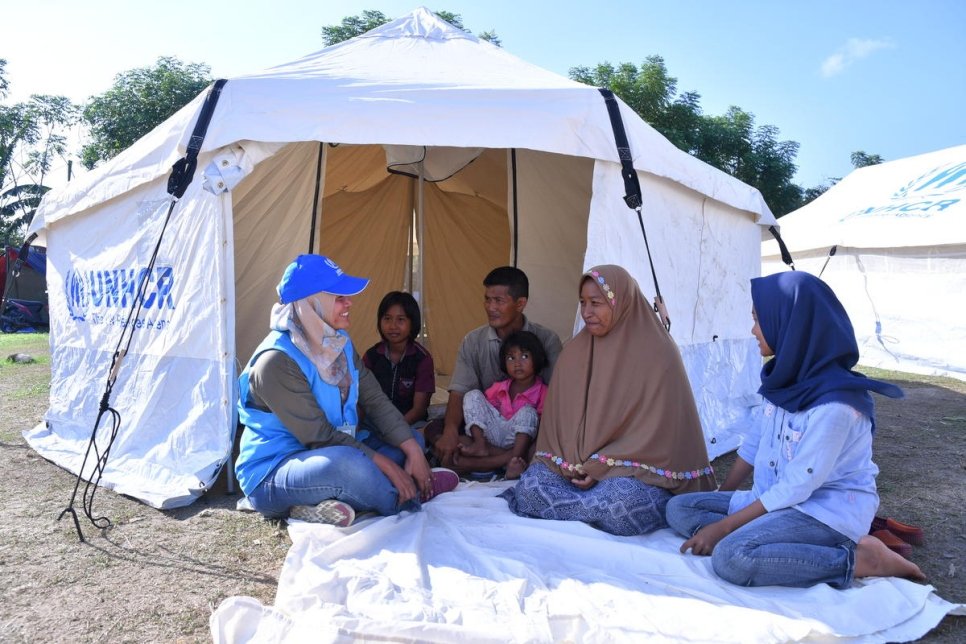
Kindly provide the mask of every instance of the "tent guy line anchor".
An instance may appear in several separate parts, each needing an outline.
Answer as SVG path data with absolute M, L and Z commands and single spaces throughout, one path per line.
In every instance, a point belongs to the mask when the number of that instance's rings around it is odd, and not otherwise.
M 132 321 L 138 319 L 142 311 L 148 279 L 154 268 L 161 245 L 174 208 L 193 179 L 197 163 L 197 159 L 221 91 L 227 80 L 219 79 L 213 83 L 195 125 L 184 156 L 174 163 L 168 181 L 169 205 L 146 270 L 142 271 L 137 290 L 129 310 L 114 352 L 99 410 L 68 505 L 58 516 L 58 521 L 68 514 L 72 517 L 80 542 L 86 542 L 74 506 L 81 481 L 85 482 L 82 504 L 83 512 L 92 525 L 104 531 L 114 526 L 107 516 L 93 517 L 93 503 L 96 490 L 105 471 L 111 450 L 121 425 L 121 416 L 110 404 L 110 398 L 124 359 L 130 349 L 136 326 Z M 105 414 L 111 414 L 110 434 L 103 449 L 99 449 L 97 442 L 98 431 Z M 93 451 L 95 459 L 90 476 L 85 478 L 84 472 Z

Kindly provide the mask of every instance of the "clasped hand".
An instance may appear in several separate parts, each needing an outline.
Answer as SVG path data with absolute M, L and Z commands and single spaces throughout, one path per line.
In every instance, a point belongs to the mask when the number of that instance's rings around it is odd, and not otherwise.
M 598 481 L 589 474 L 585 472 L 580 472 L 571 478 L 570 480 L 573 485 L 583 490 L 587 490 L 594 486 Z

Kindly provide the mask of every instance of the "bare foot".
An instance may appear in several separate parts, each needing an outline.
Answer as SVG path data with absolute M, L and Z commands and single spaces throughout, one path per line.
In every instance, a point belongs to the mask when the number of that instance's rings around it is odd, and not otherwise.
M 922 572 L 919 566 L 891 550 L 881 541 L 874 537 L 867 535 L 861 538 L 857 544 L 854 577 L 877 577 L 894 576 L 919 581 L 926 581 L 926 577 Z
M 519 479 L 521 475 L 528 465 L 521 457 L 513 457 L 506 466 L 505 473 L 505 478 L 510 480 Z
M 488 456 L 489 452 L 486 446 L 486 442 L 482 443 L 473 442 L 471 445 L 465 445 L 461 444 L 459 448 L 462 455 L 468 456 L 481 457 Z

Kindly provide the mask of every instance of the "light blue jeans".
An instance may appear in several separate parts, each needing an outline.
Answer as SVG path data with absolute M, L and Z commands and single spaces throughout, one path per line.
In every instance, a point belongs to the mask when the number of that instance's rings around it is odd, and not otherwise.
M 856 544 L 852 540 L 821 522 L 793 508 L 785 508 L 767 513 L 732 532 L 716 545 L 711 556 L 713 571 L 723 579 L 740 586 L 786 586 L 803 588 L 826 582 L 837 589 L 850 587 L 854 572 Z M 685 538 L 689 538 L 702 528 L 727 516 L 732 492 L 700 492 L 675 496 L 666 506 L 666 519 L 671 528 Z
M 314 505 L 324 500 L 334 499 L 348 503 L 358 512 L 372 511 L 382 515 L 393 515 L 402 510 L 419 510 L 419 500 L 412 500 L 400 507 L 398 503 L 398 492 L 391 482 L 368 456 L 355 447 L 337 445 L 298 452 L 285 459 L 262 481 L 248 497 L 253 508 L 267 517 L 278 518 L 287 516 L 290 508 L 295 505 Z M 363 443 L 401 466 L 405 465 L 405 454 L 398 448 L 390 445 L 371 434 Z M 422 450 L 425 444 L 420 433 L 412 432 Z

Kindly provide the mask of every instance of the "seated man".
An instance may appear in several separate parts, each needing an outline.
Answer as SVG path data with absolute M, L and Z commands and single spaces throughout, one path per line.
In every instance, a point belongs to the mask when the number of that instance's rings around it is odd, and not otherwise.
M 539 373 L 544 382 L 549 382 L 553 366 L 562 348 L 561 341 L 554 331 L 529 321 L 523 313 L 528 300 L 529 282 L 524 272 L 514 267 L 507 266 L 494 269 L 484 279 L 484 306 L 489 323 L 469 332 L 461 342 L 453 374 L 449 386 L 449 395 L 441 435 L 435 437 L 427 432 L 427 441 L 435 440 L 434 450 L 440 461 L 448 467 L 456 467 L 463 472 L 492 470 L 504 464 L 492 462 L 493 456 L 461 456 L 459 452 L 459 438 L 464 422 L 463 400 L 466 393 L 472 390 L 486 390 L 495 382 L 506 377 L 500 367 L 500 347 L 504 338 L 517 331 L 529 331 L 539 338 L 546 352 L 548 365 Z

